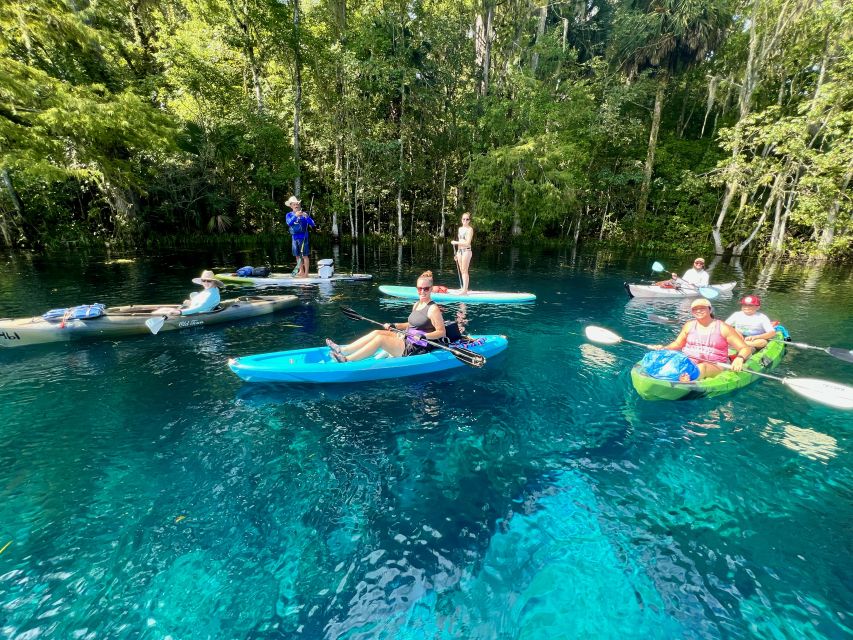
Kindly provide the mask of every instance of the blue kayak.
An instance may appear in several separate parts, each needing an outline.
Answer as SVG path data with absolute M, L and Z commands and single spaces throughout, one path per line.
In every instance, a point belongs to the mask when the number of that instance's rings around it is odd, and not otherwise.
M 466 366 L 451 353 L 438 349 L 421 355 L 393 358 L 381 351 L 381 355 L 354 362 L 339 363 L 333 359 L 327 346 L 254 355 L 230 359 L 227 365 L 242 379 L 249 382 L 279 382 L 319 384 L 348 383 L 397 378 L 434 373 Z M 501 334 L 500 335 L 470 336 L 474 342 L 472 346 L 466 348 L 487 358 L 504 351 L 507 347 L 507 338 Z
M 532 302 L 536 300 L 536 296 L 532 293 L 518 292 L 481 291 L 470 290 L 467 294 L 461 294 L 458 289 L 448 289 L 446 293 L 432 292 L 431 299 L 437 302 L 460 302 L 506 304 Z M 416 300 L 420 297 L 415 287 L 381 285 L 379 289 L 381 293 L 395 297 Z

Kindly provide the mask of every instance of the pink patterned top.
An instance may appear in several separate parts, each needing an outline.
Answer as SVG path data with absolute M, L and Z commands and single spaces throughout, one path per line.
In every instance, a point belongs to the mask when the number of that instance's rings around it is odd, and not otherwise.
M 683 354 L 699 362 L 728 362 L 728 342 L 721 332 L 722 321 L 715 319 L 707 332 L 701 332 L 697 329 L 699 325 L 697 321 L 693 321 L 693 325 L 687 334 L 685 346 L 682 350 Z

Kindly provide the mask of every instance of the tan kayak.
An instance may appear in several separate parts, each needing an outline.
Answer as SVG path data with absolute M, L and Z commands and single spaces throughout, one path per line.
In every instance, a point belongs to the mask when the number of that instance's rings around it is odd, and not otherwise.
M 176 309 L 181 305 L 131 305 L 107 308 L 104 314 L 96 318 L 48 321 L 40 316 L 20 319 L 0 319 L 0 347 L 15 347 L 83 339 L 111 338 L 138 335 L 149 335 L 153 333 L 219 324 L 269 314 L 298 304 L 298 298 L 292 295 L 243 297 L 222 301 L 215 311 L 185 316 L 173 316 L 151 315 L 154 310 L 171 307 Z

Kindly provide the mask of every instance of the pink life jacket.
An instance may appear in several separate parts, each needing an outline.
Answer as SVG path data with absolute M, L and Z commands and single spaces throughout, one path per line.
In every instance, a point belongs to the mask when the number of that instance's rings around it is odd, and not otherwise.
M 687 336 L 685 347 L 681 350 L 683 354 L 698 362 L 728 362 L 728 343 L 726 338 L 722 336 L 721 329 L 722 321 L 714 320 L 708 333 L 700 333 L 697 329 L 699 322 L 695 321 Z

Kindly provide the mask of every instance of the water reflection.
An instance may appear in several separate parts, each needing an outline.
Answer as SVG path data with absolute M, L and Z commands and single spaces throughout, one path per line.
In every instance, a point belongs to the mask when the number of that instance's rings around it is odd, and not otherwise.
M 806 457 L 814 460 L 827 461 L 837 456 L 839 451 L 838 442 L 835 438 L 810 428 L 802 428 L 775 418 L 768 418 L 767 427 L 762 431 L 762 435 L 770 441 L 780 444 Z

